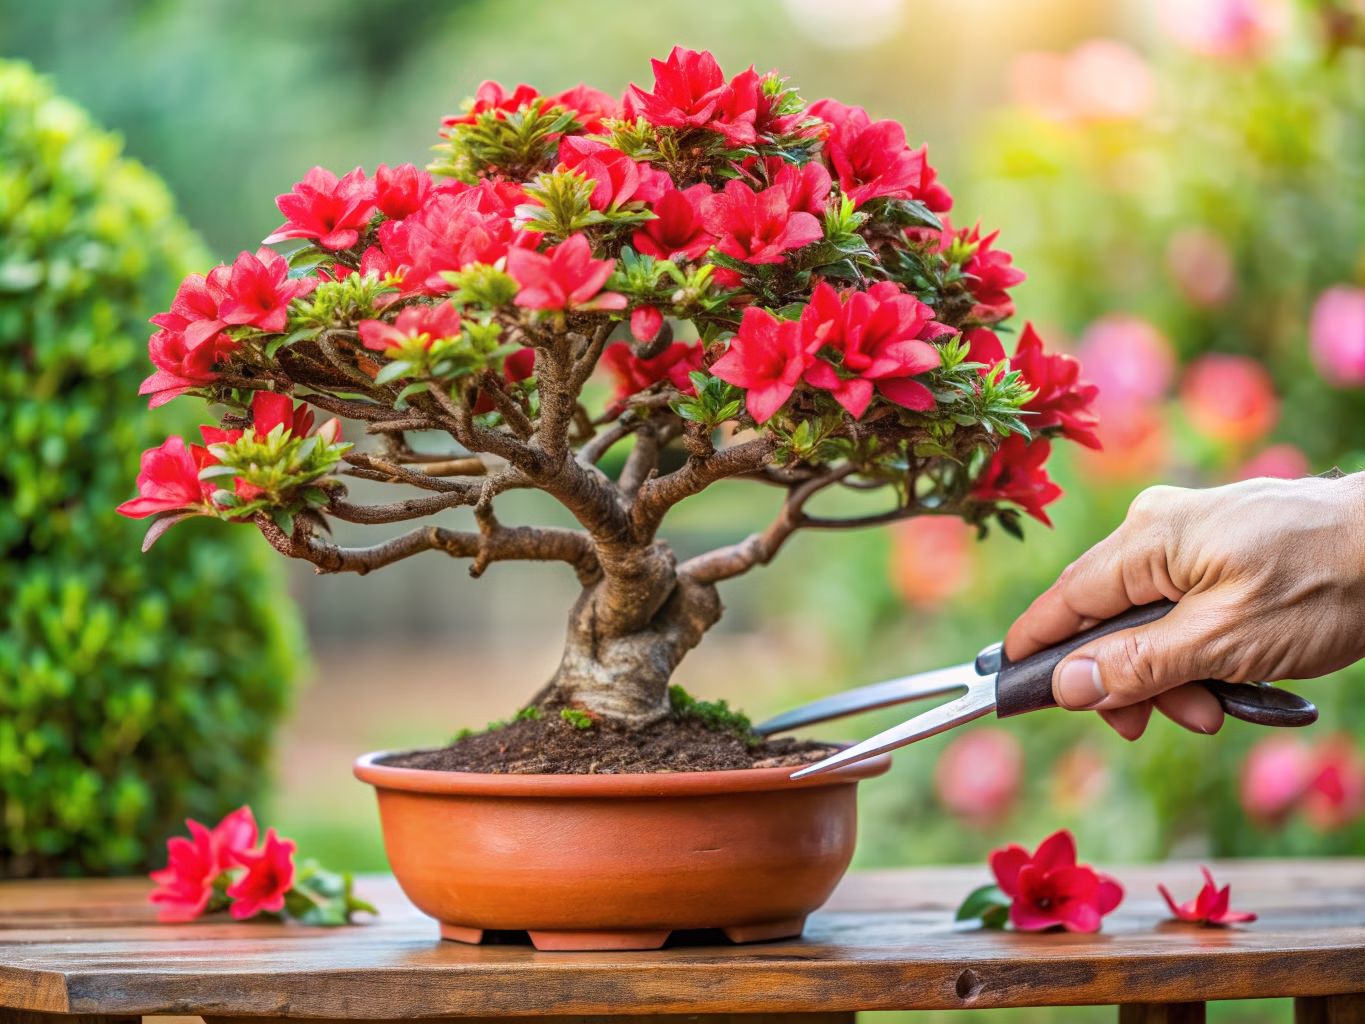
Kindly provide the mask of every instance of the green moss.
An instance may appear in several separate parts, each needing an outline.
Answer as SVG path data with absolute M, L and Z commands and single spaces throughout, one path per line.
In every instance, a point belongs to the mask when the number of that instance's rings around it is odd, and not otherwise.
M 587 712 L 570 708 L 563 708 L 560 713 L 560 717 L 575 729 L 585 730 L 593 727 L 594 720 Z
M 670 703 L 674 714 L 680 718 L 697 720 L 706 728 L 713 731 L 734 733 L 751 746 L 757 745 L 762 739 L 752 731 L 752 722 L 745 714 L 730 709 L 725 699 L 709 702 L 696 700 L 679 685 L 674 685 L 669 688 Z
M 163 842 L 189 816 L 209 822 L 259 794 L 273 730 L 300 665 L 301 632 L 273 554 L 251 532 L 204 521 L 178 525 L 146 556 L 139 549 L 145 525 L 116 516 L 114 506 L 133 495 L 140 452 L 168 435 L 193 431 L 198 410 L 179 403 L 151 415 L 135 392 L 146 374 L 147 316 L 167 307 L 181 276 L 210 262 L 157 176 L 120 155 L 120 144 L 23 64 L 0 61 L 0 573 L 0 876 L 134 872 L 164 860 Z

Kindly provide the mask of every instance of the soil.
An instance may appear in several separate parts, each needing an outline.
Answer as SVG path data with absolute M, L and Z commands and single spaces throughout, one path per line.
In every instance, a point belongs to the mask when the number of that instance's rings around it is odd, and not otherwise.
M 757 740 L 733 730 L 711 728 L 695 718 L 675 715 L 643 730 L 630 730 L 605 722 L 594 722 L 590 728 L 577 728 L 554 712 L 537 719 L 521 719 L 486 732 L 460 737 L 444 749 L 399 753 L 380 762 L 387 765 L 433 770 L 502 774 L 608 774 L 686 772 L 796 766 L 817 761 L 839 749 L 827 744 L 791 739 Z

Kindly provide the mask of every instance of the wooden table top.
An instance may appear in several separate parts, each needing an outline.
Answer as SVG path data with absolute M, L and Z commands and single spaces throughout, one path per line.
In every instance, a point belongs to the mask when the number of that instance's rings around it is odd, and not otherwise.
M 1112 870 L 1127 888 L 1127 899 L 1096 936 L 955 930 L 951 914 L 966 892 L 988 880 L 982 867 L 865 872 L 848 875 L 826 908 L 810 919 L 804 939 L 760 944 L 675 946 L 654 952 L 537 952 L 527 944 L 469 946 L 437 940 L 436 925 L 409 906 L 389 877 L 366 877 L 358 893 L 380 907 L 381 917 L 362 925 L 332 930 L 220 920 L 173 926 L 156 925 L 143 880 L 0 882 L 0 1007 L 61 1013 L 254 1015 L 357 1019 L 445 1016 L 756 1013 L 1193 1001 L 1365 992 L 1365 864 L 1364 860 L 1233 861 L 1213 866 L 1220 883 L 1231 882 L 1234 907 L 1262 915 L 1255 924 L 1222 930 L 1171 923 L 1154 885 L 1164 880 L 1181 900 L 1191 898 L 1199 884 L 1196 864 L 1176 863 Z

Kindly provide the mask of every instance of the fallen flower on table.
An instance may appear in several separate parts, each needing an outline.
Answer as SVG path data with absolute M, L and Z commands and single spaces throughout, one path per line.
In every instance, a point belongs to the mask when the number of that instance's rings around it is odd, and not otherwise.
M 1007 922 L 1019 931 L 1039 931 L 1057 927 L 1074 932 L 1097 932 L 1104 917 L 1120 904 L 1125 893 L 1117 881 L 1078 862 L 1074 836 L 1064 829 L 1045 839 L 1031 856 L 1025 848 L 1012 844 L 991 854 L 990 863 L 997 884 L 980 887 L 969 895 L 957 911 L 957 921 L 978 921 L 985 928 L 1004 928 Z
M 1253 922 L 1258 918 L 1255 913 L 1231 911 L 1230 906 L 1230 885 L 1219 890 L 1208 867 L 1201 868 L 1205 883 L 1195 899 L 1183 904 L 1177 904 L 1164 884 L 1158 884 L 1158 889 L 1177 920 L 1215 926 Z
M 157 885 L 147 899 L 160 907 L 157 918 L 164 923 L 187 922 L 204 914 L 228 909 L 234 919 L 245 920 L 263 913 L 294 918 L 308 925 L 330 926 L 348 924 L 356 911 L 377 912 L 373 906 L 354 897 L 351 875 L 327 871 L 311 860 L 295 865 L 295 844 L 269 829 L 257 848 L 258 829 L 250 807 L 242 807 L 225 817 L 213 830 L 191 819 L 186 822 L 192 838 L 172 837 L 168 842 L 168 865 L 149 875 Z

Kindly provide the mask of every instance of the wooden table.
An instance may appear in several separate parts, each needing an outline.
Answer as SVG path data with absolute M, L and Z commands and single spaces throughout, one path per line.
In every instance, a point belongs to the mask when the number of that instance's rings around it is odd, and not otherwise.
M 0 1024 L 122 1024 L 141 1015 L 203 1015 L 209 1024 L 246 1024 L 266 1018 L 387 1021 L 460 1017 L 463 1023 L 545 1015 L 569 1024 L 613 1024 L 600 1018 L 653 1018 L 664 1024 L 851 1024 L 854 1010 L 1119 1004 L 1122 1022 L 1200 1021 L 1207 1000 L 1294 996 L 1300 1022 L 1365 1021 L 1365 978 L 1365 860 L 1263 861 L 1217 864 L 1216 875 L 1233 885 L 1234 907 L 1259 912 L 1260 922 L 1233 930 L 1169 924 L 1154 885 L 1165 880 L 1181 899 L 1194 895 L 1197 866 L 1173 864 L 1116 870 L 1129 895 L 1098 936 L 955 930 L 950 915 L 964 894 L 986 878 L 980 867 L 872 872 L 850 875 L 824 910 L 811 918 L 804 939 L 733 947 L 714 936 L 653 952 L 539 953 L 526 944 L 461 945 L 437 940 L 436 924 L 412 910 L 389 878 L 364 878 L 358 889 L 382 911 L 373 923 L 333 930 L 224 920 L 176 926 L 155 925 L 142 880 L 0 883 Z

